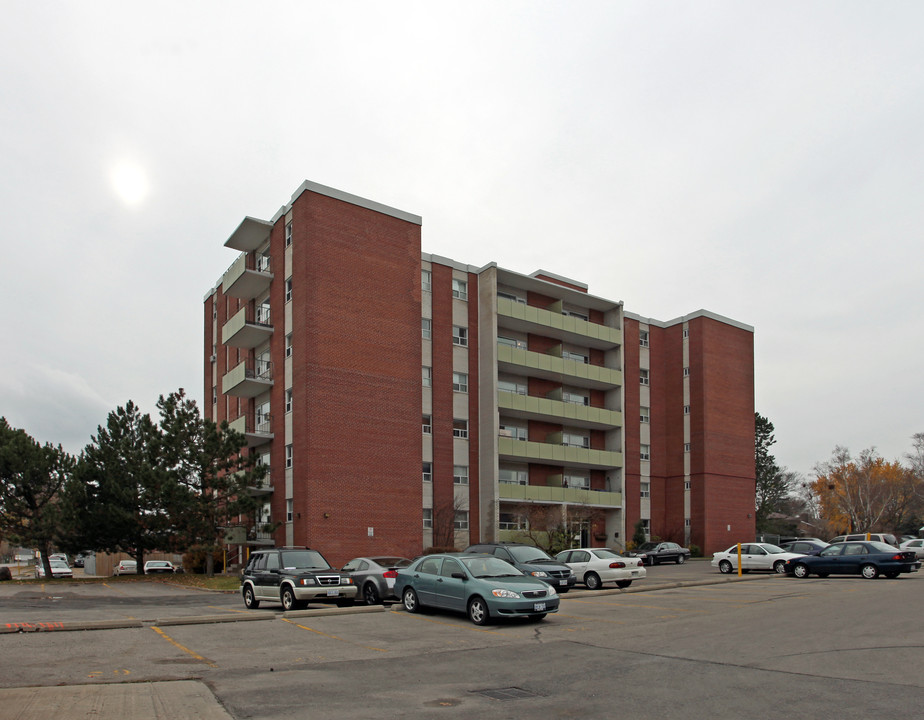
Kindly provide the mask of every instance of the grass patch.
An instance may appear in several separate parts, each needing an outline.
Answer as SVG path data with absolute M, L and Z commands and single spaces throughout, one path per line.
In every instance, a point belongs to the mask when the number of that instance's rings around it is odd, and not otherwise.
M 186 573 L 182 573 L 171 576 L 161 576 L 161 579 L 165 579 L 174 584 L 189 586 L 203 589 L 225 591 L 238 591 L 240 588 L 240 578 L 237 576 L 231 576 L 217 575 L 211 578 L 204 575 Z

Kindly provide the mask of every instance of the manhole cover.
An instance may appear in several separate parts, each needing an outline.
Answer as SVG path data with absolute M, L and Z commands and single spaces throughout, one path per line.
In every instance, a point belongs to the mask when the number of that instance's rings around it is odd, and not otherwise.
M 510 688 L 488 689 L 477 690 L 471 692 L 496 700 L 510 700 L 540 696 L 536 693 L 515 687 Z

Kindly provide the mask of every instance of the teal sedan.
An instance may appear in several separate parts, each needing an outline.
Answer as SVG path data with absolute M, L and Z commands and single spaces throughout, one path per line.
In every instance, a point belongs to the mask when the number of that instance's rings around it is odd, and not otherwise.
M 523 617 L 536 621 L 544 619 L 547 614 L 558 611 L 560 599 L 555 588 L 518 570 L 505 561 L 491 555 L 481 554 L 453 553 L 428 555 L 417 559 L 409 567 L 399 569 L 395 589 L 406 611 L 414 613 L 425 607 L 466 613 L 475 625 L 484 625 L 495 618 Z

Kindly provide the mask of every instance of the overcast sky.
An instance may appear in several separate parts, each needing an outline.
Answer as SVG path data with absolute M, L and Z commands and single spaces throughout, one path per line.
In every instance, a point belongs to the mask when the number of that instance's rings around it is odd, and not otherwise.
M 924 211 L 924 2 L 324 2 L 0 2 L 0 238 L 0 281 L 6 309 L 0 316 L 0 414 L 38 439 L 78 452 L 114 408 L 131 399 L 153 414 L 157 396 L 182 387 L 202 404 L 203 297 L 237 256 L 222 244 L 246 214 L 269 220 L 305 178 L 423 216 L 423 250 L 477 266 L 492 262 L 525 274 L 541 268 L 585 282 L 593 295 L 624 301 L 626 310 L 664 321 L 704 308 L 755 327 L 756 409 L 775 423 L 777 462 L 804 474 L 841 444 L 856 452 L 873 445 L 888 459 L 900 459 L 924 424 L 924 319 L 921 312 Z

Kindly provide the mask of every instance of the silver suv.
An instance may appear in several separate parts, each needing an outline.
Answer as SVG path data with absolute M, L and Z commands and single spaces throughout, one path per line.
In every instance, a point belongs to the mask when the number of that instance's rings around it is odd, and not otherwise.
M 834 538 L 830 541 L 830 544 L 852 541 L 876 541 L 881 542 L 898 547 L 898 543 L 895 536 L 891 534 L 873 533 L 859 533 L 857 534 L 842 535 Z
M 280 603 L 286 611 L 302 608 L 310 601 L 351 605 L 358 591 L 351 575 L 343 574 L 333 568 L 318 551 L 301 547 L 284 547 L 257 551 L 252 554 L 242 575 L 241 590 L 245 606 L 251 609 L 257 608 L 263 601 Z

